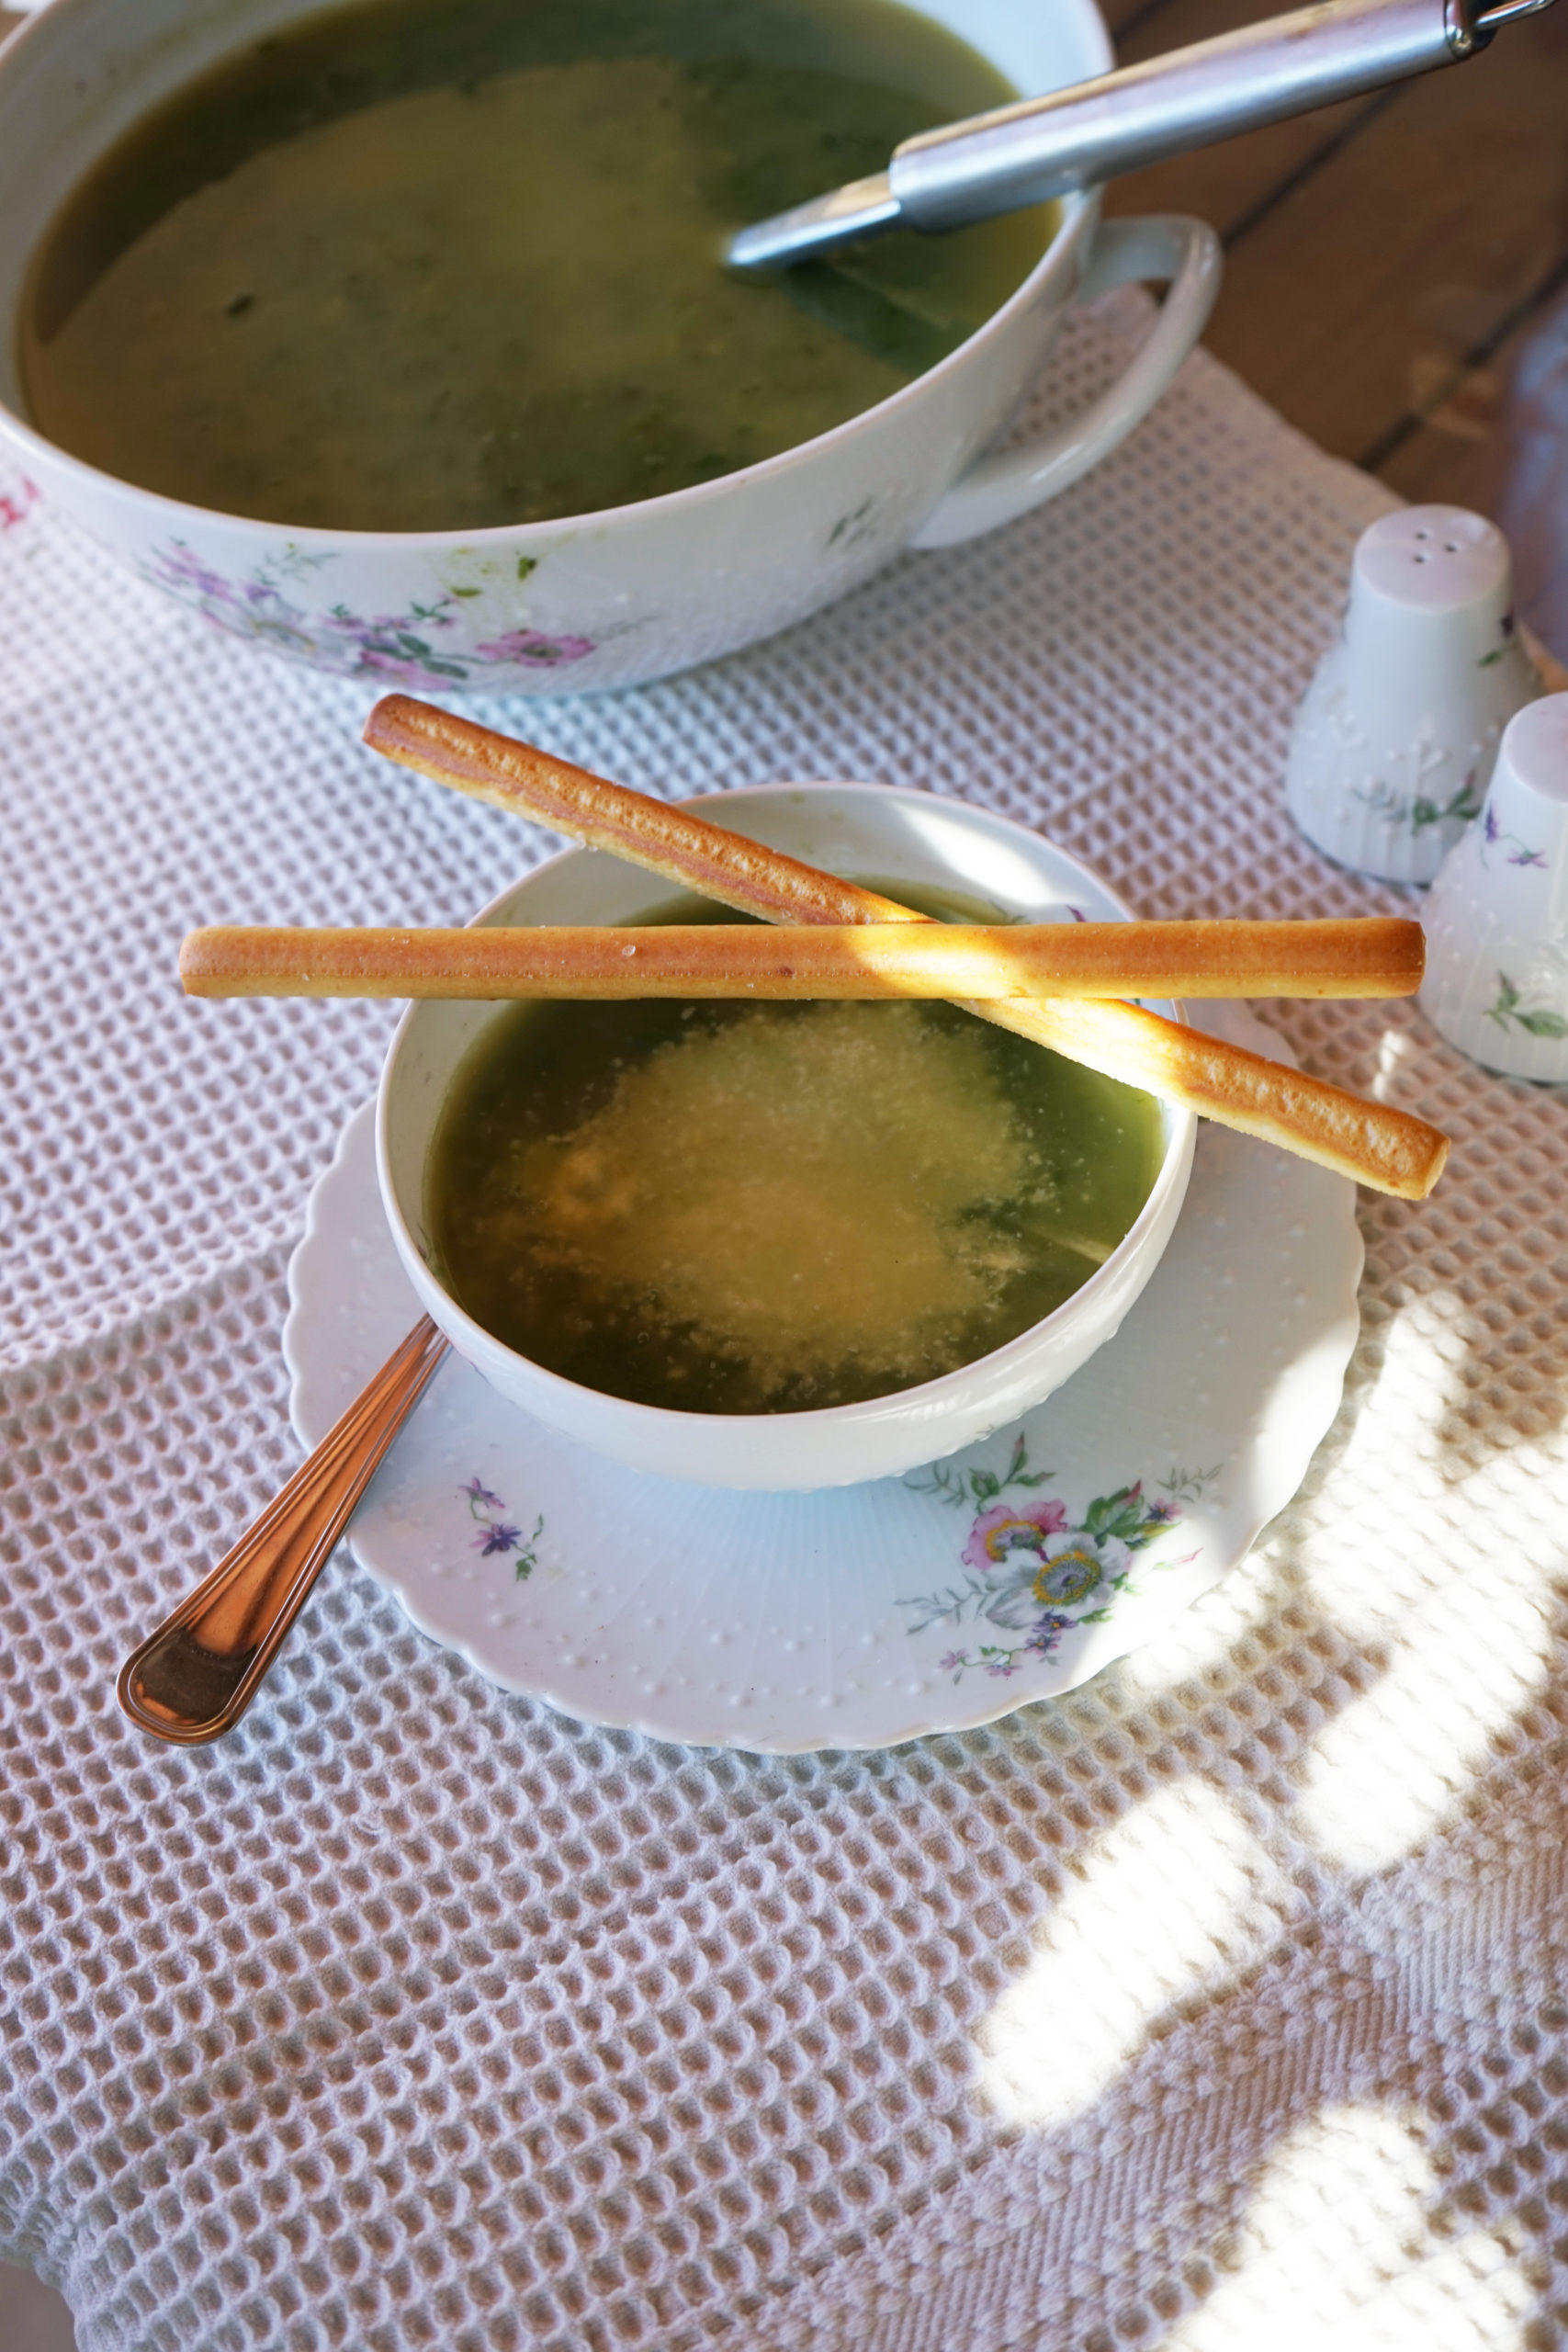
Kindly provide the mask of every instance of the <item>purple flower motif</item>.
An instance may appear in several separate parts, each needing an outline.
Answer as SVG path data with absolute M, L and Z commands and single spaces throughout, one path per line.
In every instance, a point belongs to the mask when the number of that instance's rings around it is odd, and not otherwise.
M 521 1543 L 521 1532 L 518 1527 L 496 1522 L 474 1538 L 472 1547 L 484 1556 L 511 1551 Z
M 1020 1669 L 1012 1655 L 1002 1657 L 991 1657 L 985 1660 L 985 1672 L 996 1679 L 1007 1679 L 1017 1673 Z
M 484 1486 L 477 1474 L 456 1489 L 468 1499 L 470 1517 L 477 1524 L 479 1532 L 471 1538 L 471 1548 L 484 1557 L 512 1555 L 516 1581 L 527 1581 L 537 1564 L 536 1546 L 544 1529 L 544 1517 L 540 1513 L 530 1534 L 525 1539 L 519 1526 L 499 1518 L 486 1517 L 488 1511 L 502 1512 L 505 1507 L 502 1498 Z
M 1483 837 L 1488 845 L 1495 844 L 1499 838 L 1500 830 L 1493 804 L 1488 801 L 1483 811 Z
M 1046 1611 L 1038 1618 L 1029 1633 L 1023 1648 L 1045 1657 L 1053 1656 L 1064 1632 L 1070 1629 L 1075 1622 L 1071 1617 L 1059 1611 Z
M 201 560 L 190 548 L 182 542 L 175 542 L 161 560 L 166 584 L 189 586 L 202 594 L 230 602 L 242 602 L 243 592 L 238 592 L 220 575 Z
M 1049 1500 L 1027 1506 L 1021 1510 L 1007 1503 L 995 1504 L 976 1520 L 962 1555 L 964 1565 L 985 1572 L 1004 1563 L 1013 1552 L 1021 1550 L 1042 1555 L 1048 1537 L 1065 1530 L 1068 1524 L 1066 1508 L 1059 1500 Z
M 478 645 L 478 654 L 494 662 L 513 662 L 526 667 L 548 667 L 582 659 L 595 650 L 595 641 L 577 636 L 552 637 L 526 628 L 512 631 L 499 639 Z
M 1538 850 L 1520 847 L 1518 851 L 1510 854 L 1507 862 L 1517 867 L 1539 867 L 1544 869 L 1547 865 L 1544 854 Z
M 938 1661 L 938 1671 L 951 1671 L 962 1669 L 968 1662 L 966 1651 L 950 1651 Z

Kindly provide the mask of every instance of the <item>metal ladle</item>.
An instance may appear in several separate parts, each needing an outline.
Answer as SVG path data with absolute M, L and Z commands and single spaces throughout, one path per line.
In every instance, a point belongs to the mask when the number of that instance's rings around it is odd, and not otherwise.
M 1486 46 L 1498 27 L 1551 5 L 1550 0 L 1500 0 L 1478 8 L 1472 0 L 1323 0 L 1316 4 L 1071 86 L 914 136 L 898 146 L 886 170 L 739 232 L 726 250 L 729 265 L 747 270 L 777 269 L 899 228 L 942 232 L 1103 182 L 1108 178 L 1472 56 Z

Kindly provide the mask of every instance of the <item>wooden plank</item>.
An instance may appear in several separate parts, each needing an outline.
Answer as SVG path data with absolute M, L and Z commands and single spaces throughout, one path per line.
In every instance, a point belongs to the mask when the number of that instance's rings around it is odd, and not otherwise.
M 1434 371 L 1427 401 L 1378 468 L 1380 477 L 1403 496 L 1415 502 L 1454 503 L 1494 514 L 1505 481 L 1511 472 L 1507 390 L 1517 363 L 1528 353 L 1540 327 L 1540 309 L 1533 304 L 1525 321 L 1492 350 L 1467 366 L 1459 362 L 1439 378 Z
M 1474 350 L 1551 282 L 1568 252 L 1568 9 L 1508 28 L 1483 58 L 1400 86 L 1376 113 L 1250 224 L 1228 255 L 1227 282 L 1206 339 L 1212 347 L 1325 447 L 1357 460 L 1378 455 Z
M 1535 307 L 1482 361 L 1460 372 L 1392 453 L 1380 472 L 1392 488 L 1414 501 L 1454 503 L 1488 514 L 1503 527 L 1513 548 L 1518 612 L 1553 649 L 1568 650 L 1568 552 L 1562 522 L 1568 512 L 1568 289 L 1560 279 L 1552 299 Z
M 1145 20 L 1160 13 L 1167 0 L 1100 0 L 1100 12 L 1116 43 L 1119 57 L 1122 54 L 1122 42 L 1127 36 L 1140 28 Z

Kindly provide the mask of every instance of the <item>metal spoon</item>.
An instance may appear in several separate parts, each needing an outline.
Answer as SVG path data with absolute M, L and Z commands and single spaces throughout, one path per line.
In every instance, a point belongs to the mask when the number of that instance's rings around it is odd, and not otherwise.
M 225 1558 L 126 1661 L 116 1686 L 119 1703 L 133 1724 L 162 1739 L 182 1745 L 205 1744 L 231 1727 L 244 1713 L 371 1478 L 450 1345 L 428 1317 L 423 1318 Z
M 897 147 L 886 172 L 852 183 L 737 233 L 725 259 L 742 269 L 778 268 L 903 226 L 936 233 L 1040 201 L 1467 57 L 1484 48 L 1499 26 L 1550 6 L 1551 0 L 1321 0 L 1314 5 L 1085 82 L 915 136 Z

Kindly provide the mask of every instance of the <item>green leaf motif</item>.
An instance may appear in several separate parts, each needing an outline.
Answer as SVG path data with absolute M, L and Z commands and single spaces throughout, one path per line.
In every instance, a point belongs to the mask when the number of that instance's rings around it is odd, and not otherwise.
M 1522 992 L 1505 974 L 1499 972 L 1497 1001 L 1486 1009 L 1485 1016 L 1506 1031 L 1511 1024 L 1534 1036 L 1545 1039 L 1561 1039 L 1568 1036 L 1568 1018 L 1548 1009 L 1522 1009 Z
M 928 1494 L 953 1507 L 986 1507 L 1009 1487 L 1035 1488 L 1056 1475 L 1050 1467 L 1033 1473 L 1025 1469 L 1028 1457 L 1026 1439 L 1021 1434 L 1016 1438 L 1006 1472 L 987 1470 L 959 1471 L 945 1464 L 934 1464 L 927 1474 L 907 1476 L 905 1483 L 912 1491 Z
M 514 1580 L 520 1583 L 528 1580 L 537 1565 L 536 1546 L 544 1530 L 545 1521 L 542 1513 L 536 1517 L 534 1528 L 525 1542 L 519 1548 L 514 1566 Z
M 1426 797 L 1418 797 L 1413 802 L 1411 820 L 1413 828 L 1418 831 L 1433 824 L 1450 820 L 1470 821 L 1479 813 L 1481 804 L 1476 797 L 1472 783 L 1468 779 L 1448 804 L 1442 805 Z
M 1085 1532 L 1097 1538 L 1112 1537 L 1126 1543 L 1138 1535 L 1144 1524 L 1145 1510 L 1138 1489 L 1125 1487 L 1108 1498 L 1095 1498 L 1088 1507 L 1083 1523 Z

